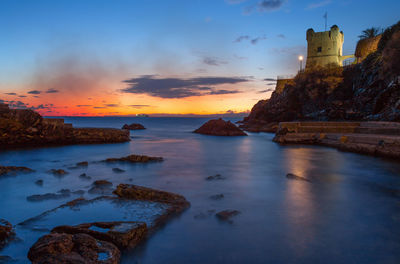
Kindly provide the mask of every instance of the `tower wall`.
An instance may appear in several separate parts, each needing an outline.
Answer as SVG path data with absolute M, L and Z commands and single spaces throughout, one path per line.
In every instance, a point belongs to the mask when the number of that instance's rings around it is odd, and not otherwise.
M 307 30 L 307 40 L 308 44 L 306 68 L 320 67 L 324 67 L 330 64 L 338 66 L 342 66 L 342 49 L 344 40 L 344 36 L 337 26 L 333 26 L 329 31 L 321 32 L 316 32 L 312 29 Z

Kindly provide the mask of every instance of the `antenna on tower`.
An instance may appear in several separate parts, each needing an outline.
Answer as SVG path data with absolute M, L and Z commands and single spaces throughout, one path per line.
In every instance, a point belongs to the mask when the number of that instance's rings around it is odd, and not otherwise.
M 325 20 L 325 31 L 327 31 L 327 25 L 328 13 L 326 12 L 323 17 Z

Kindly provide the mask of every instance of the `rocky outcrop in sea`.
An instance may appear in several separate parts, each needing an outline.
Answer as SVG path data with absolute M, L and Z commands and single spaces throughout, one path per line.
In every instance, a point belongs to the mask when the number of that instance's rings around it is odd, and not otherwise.
M 225 121 L 220 118 L 218 119 L 210 120 L 194 131 L 194 133 L 209 135 L 222 136 L 247 136 L 247 134 L 240 129 L 234 124 L 229 121 Z
M 112 143 L 125 142 L 130 141 L 129 131 L 109 128 L 75 128 L 70 124 L 65 124 L 63 119 L 44 118 L 35 111 L 27 109 L 9 109 L 8 105 L 4 104 L 0 104 L 0 146 L 5 147 L 27 147 L 32 146 L 55 145 L 84 144 Z

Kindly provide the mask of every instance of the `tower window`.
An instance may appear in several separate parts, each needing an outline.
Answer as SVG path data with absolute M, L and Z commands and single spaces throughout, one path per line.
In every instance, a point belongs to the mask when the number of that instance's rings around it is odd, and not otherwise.
M 322 47 L 318 47 L 317 50 L 317 52 L 322 52 Z

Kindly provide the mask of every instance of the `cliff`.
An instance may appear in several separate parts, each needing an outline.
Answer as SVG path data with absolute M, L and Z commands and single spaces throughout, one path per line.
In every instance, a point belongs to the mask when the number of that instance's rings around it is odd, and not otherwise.
M 0 149 L 8 147 L 25 147 L 32 146 L 55 145 L 82 144 L 109 143 L 125 142 L 130 140 L 129 131 L 125 130 L 106 128 L 75 128 L 70 124 L 65 124 L 63 119 L 50 119 L 44 118 L 39 114 L 31 110 L 23 109 L 10 109 L 4 104 L 0 104 Z
M 259 101 L 252 109 L 250 115 L 243 120 L 242 128 L 251 131 L 260 131 L 275 132 L 278 122 L 310 120 L 315 121 L 341 121 L 346 120 L 369 121 L 400 121 L 400 22 L 386 30 L 382 35 L 377 46 L 377 50 L 369 54 L 361 63 L 345 67 L 332 67 L 317 68 L 299 73 L 294 79 L 294 84 L 287 84 L 282 92 L 274 92 L 270 99 Z

